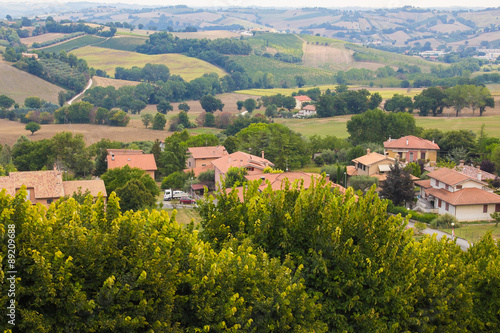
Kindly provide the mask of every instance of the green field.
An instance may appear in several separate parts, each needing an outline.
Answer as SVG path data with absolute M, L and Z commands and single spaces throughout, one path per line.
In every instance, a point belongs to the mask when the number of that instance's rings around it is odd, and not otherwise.
M 55 53 L 59 54 L 62 51 L 68 52 L 76 49 L 84 47 L 90 45 L 96 44 L 105 40 L 106 39 L 102 37 L 98 37 L 91 35 L 84 35 L 84 36 L 77 38 L 49 47 L 41 49 L 44 53 Z
M 144 44 L 147 38 L 143 37 L 114 37 L 95 45 L 95 46 L 99 47 L 112 49 L 124 51 L 134 51 L 140 45 Z
M 148 55 L 139 53 L 131 52 L 89 46 L 82 48 L 70 52 L 80 58 L 85 59 L 90 67 L 106 71 L 109 75 L 113 76 L 116 67 L 132 68 L 133 66 L 144 67 L 145 63 L 158 64 L 165 64 L 170 70 L 171 74 L 180 75 L 184 80 L 189 81 L 199 77 L 206 73 L 216 73 L 221 77 L 227 74 L 223 70 L 204 61 L 179 54 Z
M 485 132 L 492 137 L 500 138 L 500 116 L 484 116 L 482 117 L 466 117 L 434 118 L 430 117 L 424 118 L 416 118 L 416 124 L 424 129 L 435 128 L 445 131 L 466 129 L 464 130 L 471 130 L 477 134 L 480 130 L 482 125 L 485 124 Z M 316 134 L 321 136 L 332 135 L 341 138 L 347 138 L 349 135 L 346 128 L 346 123 L 350 118 L 350 116 L 339 116 L 341 117 L 325 118 L 299 119 L 283 119 L 281 118 L 275 119 L 275 122 L 280 123 L 301 134 L 308 137 Z
M 472 224 L 462 223 L 460 228 L 455 228 L 455 235 L 458 237 L 463 238 L 473 243 L 477 243 L 488 231 L 492 231 L 492 237 L 495 239 L 500 240 L 500 227 L 495 227 L 495 224 L 488 224 L 478 225 Z M 449 229 L 441 229 L 444 231 L 451 234 L 453 230 Z
M 249 56 L 230 56 L 230 58 L 240 65 L 249 73 L 255 73 L 257 69 L 264 73 L 269 73 L 273 75 L 275 84 L 279 85 L 281 81 L 285 81 L 291 86 L 295 85 L 295 76 L 299 75 L 304 77 L 307 85 L 329 84 L 335 81 L 333 73 L 321 69 L 311 68 L 284 62 L 260 56 L 251 55 Z
M 375 93 L 379 93 L 384 99 L 388 98 L 392 98 L 394 94 L 401 94 L 405 96 L 413 97 L 418 94 L 423 90 L 421 89 L 413 89 L 408 92 L 408 89 L 388 88 L 373 88 L 361 87 L 353 85 L 348 87 L 351 89 L 363 88 L 369 90 L 371 94 Z M 296 88 L 284 88 L 262 89 L 249 89 L 236 91 L 236 93 L 243 94 L 261 96 L 269 96 L 274 95 L 279 93 L 285 95 L 290 95 L 294 92 L 298 92 L 299 88 L 295 87 Z M 323 92 L 329 89 L 333 91 L 339 85 L 335 84 L 329 85 L 305 86 L 299 89 L 306 90 L 317 87 Z
M 248 39 L 248 41 L 252 46 L 254 48 L 260 48 L 264 50 L 267 47 L 273 48 L 280 52 L 292 55 L 299 57 L 302 57 L 303 53 L 302 49 L 303 41 L 295 35 L 290 34 L 265 33 L 267 34 L 258 34 L 253 37 Z

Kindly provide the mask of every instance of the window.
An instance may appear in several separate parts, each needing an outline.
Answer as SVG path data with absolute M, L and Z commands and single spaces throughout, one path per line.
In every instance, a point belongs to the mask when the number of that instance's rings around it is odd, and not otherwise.
M 247 170 L 250 171 L 254 171 L 254 168 L 252 167 L 248 167 Z
M 363 171 L 367 170 L 366 169 L 366 166 L 364 164 L 363 166 Z
M 420 155 L 420 159 L 425 160 L 426 158 L 425 159 L 426 153 L 425 152 L 421 152 Z
M 446 205 L 445 210 L 448 211 L 449 211 L 449 203 L 446 203 Z
M 485 204 L 483 206 L 483 213 L 487 213 L 488 211 L 488 206 L 489 205 Z
M 500 204 L 496 204 L 495 207 L 495 212 L 500 212 Z
M 445 189 L 448 190 L 449 190 L 449 188 L 448 184 L 445 184 Z
M 191 162 L 189 160 L 189 167 L 191 167 Z
M 414 156 L 414 153 L 412 152 L 410 152 L 409 162 L 413 162 L 414 161 L 414 157 L 413 159 Z
M 439 181 L 437 180 L 435 180 L 435 183 L 436 187 L 439 187 Z
M 442 204 L 442 200 L 440 199 L 438 199 L 438 207 L 441 208 Z
M 462 185 L 457 185 L 456 188 L 457 190 L 461 190 L 462 189 Z
M 53 199 L 47 199 L 47 204 L 49 204 L 50 205 L 53 201 Z

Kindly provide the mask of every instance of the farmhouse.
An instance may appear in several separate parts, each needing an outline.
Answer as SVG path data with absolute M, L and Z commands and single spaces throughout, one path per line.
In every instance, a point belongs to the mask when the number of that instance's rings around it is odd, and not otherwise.
M 375 152 L 371 152 L 370 149 L 367 149 L 367 154 L 352 160 L 354 163 L 355 171 L 356 171 L 355 175 L 364 175 L 373 176 L 382 175 L 390 171 L 390 166 L 396 162 L 394 158 L 389 157 Z M 354 171 L 350 170 L 350 175 L 354 175 Z
M 8 176 L 0 177 L 0 187 L 9 194 L 13 196 L 20 190 L 23 185 L 26 186 L 27 192 L 26 199 L 30 201 L 34 204 L 40 203 L 46 206 L 66 195 L 72 195 L 80 190 L 83 194 L 88 190 L 92 196 L 97 197 L 100 193 L 103 197 L 107 197 L 106 189 L 102 180 L 63 181 L 61 172 L 57 170 L 52 170 L 48 171 L 11 172 Z
M 157 169 L 155 159 L 153 154 L 144 154 L 142 150 L 111 149 L 108 149 L 107 161 L 108 169 L 120 168 L 126 165 L 132 168 L 138 168 L 145 171 L 155 180 L 155 173 Z
M 494 212 L 500 212 L 500 196 L 492 192 L 480 178 L 474 178 L 448 168 L 442 168 L 428 174 L 430 179 L 415 182 L 420 188 L 420 196 L 417 202 L 417 207 L 426 212 L 431 212 L 441 214 L 449 213 L 461 221 L 482 220 L 491 220 L 490 214 Z
M 307 96 L 303 95 L 298 95 L 300 96 L 294 96 L 294 97 L 296 101 L 296 105 L 295 109 L 301 110 L 302 108 L 302 103 L 308 102 L 312 102 L 312 99 Z
M 215 160 L 211 162 L 213 164 L 215 171 L 215 179 L 217 187 L 221 186 L 221 182 L 225 179 L 225 175 L 230 167 L 245 168 L 249 175 L 263 174 L 263 170 L 268 166 L 274 166 L 274 164 L 268 160 L 264 158 L 264 152 L 262 152 L 262 157 L 260 157 L 246 153 L 238 151 L 228 155 Z
M 317 112 L 316 111 L 316 106 L 314 105 L 309 104 L 307 105 L 302 107 L 300 111 L 296 113 L 293 117 L 298 118 L 304 118 L 309 117 L 316 116 Z
M 389 138 L 389 140 L 384 142 L 384 154 L 392 158 L 396 158 L 401 161 L 404 161 L 408 163 L 415 162 L 419 160 L 424 160 L 428 165 L 432 166 L 436 164 L 437 157 L 437 153 L 440 149 L 438 145 L 432 141 L 427 140 L 410 135 L 396 140 Z

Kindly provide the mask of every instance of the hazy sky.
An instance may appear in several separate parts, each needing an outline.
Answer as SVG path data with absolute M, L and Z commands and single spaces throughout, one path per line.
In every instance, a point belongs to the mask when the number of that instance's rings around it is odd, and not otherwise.
M 305 7 L 320 7 L 339 8 L 355 6 L 364 7 L 401 7 L 407 5 L 418 7 L 452 7 L 456 6 L 469 8 L 478 7 L 500 7 L 500 0 L 404 0 L 351 0 L 347 1 L 323 0 L 308 1 L 290 0 L 195 0 L 104 0 L 93 2 L 106 3 L 116 3 L 116 2 L 146 5 L 152 5 L 165 6 L 181 4 L 185 4 L 191 7 L 234 6 L 242 6 L 246 7 L 251 6 L 276 7 L 294 7 L 298 8 Z M 36 3 L 38 4 L 46 2 L 56 3 L 73 2 L 71 1 L 28 0 L 22 2 Z M 0 0 L 0 3 L 12 3 L 12 0 Z M 72 0 L 74 1 L 83 2 L 82 0 Z

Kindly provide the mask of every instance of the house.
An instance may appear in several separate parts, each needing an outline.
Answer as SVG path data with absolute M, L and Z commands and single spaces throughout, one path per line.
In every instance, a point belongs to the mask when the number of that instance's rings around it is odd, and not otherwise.
M 312 185 L 313 181 L 317 181 L 323 177 L 319 174 L 302 172 L 286 172 L 282 173 L 273 173 L 249 175 L 244 177 L 249 181 L 261 180 L 259 188 L 260 193 L 270 186 L 273 191 L 276 191 L 282 189 L 287 181 L 292 184 L 296 181 L 300 181 L 304 189 L 308 189 Z M 328 181 L 328 184 L 333 188 L 337 188 L 341 194 L 345 194 L 346 190 L 344 187 L 335 183 Z M 234 188 L 238 191 L 238 196 L 241 202 L 243 199 L 243 187 L 242 186 Z M 229 193 L 234 189 L 229 188 L 225 190 Z
M 316 108 L 316 106 L 311 104 L 305 105 L 307 106 L 302 107 L 300 111 L 296 113 L 293 117 L 298 118 L 303 118 L 315 116 L 317 115 Z
M 211 162 L 213 164 L 215 171 L 215 181 L 218 188 L 221 182 L 221 181 L 225 179 L 225 175 L 230 167 L 245 168 L 247 169 L 248 175 L 263 174 L 263 170 L 268 166 L 272 167 L 275 165 L 268 160 L 264 158 L 264 152 L 262 152 L 262 157 L 260 157 L 246 153 L 238 151 L 228 155 L 215 160 Z
M 475 167 L 467 165 L 464 165 L 464 161 L 460 161 L 460 164 L 454 167 L 454 170 L 461 173 L 471 177 L 474 178 L 484 181 L 491 180 L 493 180 L 497 178 L 495 175 L 482 170 L 481 170 L 479 166 Z M 438 169 L 438 168 L 434 166 L 435 167 L 425 167 L 425 171 L 432 172 Z
M 408 163 L 420 160 L 424 160 L 428 165 L 432 166 L 436 164 L 437 154 L 440 148 L 435 142 L 409 135 L 396 140 L 389 138 L 389 140 L 384 142 L 384 154 L 392 158 L 396 158 L 401 161 L 404 161 Z
M 228 156 L 228 153 L 224 146 L 211 146 L 209 147 L 190 147 L 187 152 L 189 156 L 186 161 L 186 168 L 191 169 L 207 166 L 211 165 L 211 162 L 224 156 Z
M 300 95 L 298 96 L 294 96 L 294 97 L 296 101 L 296 105 L 295 109 L 301 110 L 302 108 L 302 103 L 308 102 L 312 102 L 312 99 L 305 95 Z
M 396 162 L 394 158 L 389 157 L 375 152 L 371 152 L 370 149 L 367 149 L 367 154 L 352 160 L 354 164 L 355 170 L 347 170 L 352 175 L 363 175 L 374 176 L 386 173 L 390 171 L 390 166 Z
M 153 154 L 144 154 L 142 150 L 111 149 L 108 149 L 107 161 L 108 169 L 119 168 L 123 167 L 127 165 L 132 168 L 138 168 L 145 171 L 149 175 L 155 180 L 155 173 L 157 169 L 155 159 Z
M 428 174 L 429 179 L 415 182 L 420 188 L 420 196 L 417 203 L 417 207 L 426 212 L 431 212 L 439 214 L 444 214 L 448 213 L 454 216 L 461 221 L 484 220 L 491 220 L 490 214 L 494 212 L 500 212 L 500 196 L 494 193 L 488 188 L 486 183 L 481 180 L 480 175 L 476 178 L 464 174 L 448 168 L 441 168 Z
M 30 201 L 34 204 L 40 203 L 46 206 L 66 195 L 72 195 L 80 190 L 83 194 L 88 190 L 92 196 L 98 196 L 100 192 L 103 197 L 107 197 L 106 189 L 102 180 L 63 181 L 61 172 L 57 170 L 52 170 L 48 171 L 11 172 L 8 176 L 0 177 L 0 188 L 6 190 L 6 193 L 14 196 L 24 184 L 27 189 L 27 195 L 26 199 Z

